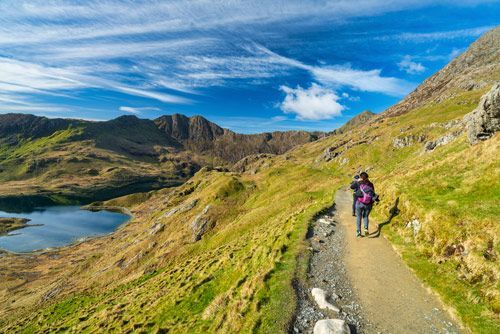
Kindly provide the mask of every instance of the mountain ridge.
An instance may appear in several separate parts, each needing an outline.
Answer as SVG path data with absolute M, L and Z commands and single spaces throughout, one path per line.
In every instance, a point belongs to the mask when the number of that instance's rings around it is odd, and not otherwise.
M 500 77 L 500 71 L 496 65 L 500 60 L 500 27 L 497 27 L 481 35 L 477 40 L 473 42 L 465 52 L 455 58 L 443 68 L 424 81 L 412 92 L 395 105 L 390 107 L 380 114 L 381 117 L 391 117 L 403 114 L 412 109 L 417 108 L 427 101 L 439 102 L 450 97 L 454 89 L 469 91 L 483 88 L 492 84 Z

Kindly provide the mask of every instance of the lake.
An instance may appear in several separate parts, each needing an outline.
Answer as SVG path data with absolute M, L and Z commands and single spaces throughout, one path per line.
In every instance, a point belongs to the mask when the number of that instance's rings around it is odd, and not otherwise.
M 36 226 L 30 226 L 12 231 L 8 234 L 0 237 L 0 249 L 7 250 L 13 252 L 28 252 L 53 247 L 61 247 L 72 243 L 82 238 L 102 235 L 112 232 L 122 224 L 130 219 L 129 215 L 107 211 L 94 211 L 83 210 L 78 206 L 55 206 L 39 208 L 27 213 L 8 213 L 0 210 L 0 217 L 14 217 L 31 219 L 27 225 L 38 225 Z

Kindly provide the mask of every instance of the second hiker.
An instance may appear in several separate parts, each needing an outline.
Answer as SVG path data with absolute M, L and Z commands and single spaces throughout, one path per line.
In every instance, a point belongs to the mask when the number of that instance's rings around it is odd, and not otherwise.
M 361 237 L 361 221 L 363 218 L 364 224 L 364 235 L 367 236 L 369 227 L 369 215 L 371 211 L 374 201 L 378 201 L 378 195 L 376 195 L 373 183 L 369 180 L 369 176 L 366 172 L 362 172 L 359 176 L 360 176 L 359 186 L 355 196 L 357 197 L 356 204 L 355 203 L 356 219 L 357 237 Z

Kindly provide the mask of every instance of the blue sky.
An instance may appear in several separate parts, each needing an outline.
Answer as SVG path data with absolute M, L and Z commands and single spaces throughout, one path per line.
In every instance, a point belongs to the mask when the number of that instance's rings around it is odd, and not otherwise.
M 244 133 L 291 129 L 332 130 L 366 108 L 378 113 L 396 102 L 455 57 L 483 33 L 499 24 L 500 4 L 494 1 L 417 1 L 373 0 L 351 1 L 262 1 L 212 1 L 206 0 L 174 1 L 12 1 L 0 1 L 0 113 L 17 112 L 47 116 L 105 120 L 129 113 L 144 118 L 154 118 L 163 114 L 182 113 L 188 115 L 200 114 L 225 127 Z

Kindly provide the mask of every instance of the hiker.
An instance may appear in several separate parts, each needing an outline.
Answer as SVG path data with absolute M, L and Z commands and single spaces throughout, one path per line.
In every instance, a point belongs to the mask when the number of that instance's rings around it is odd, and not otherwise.
M 354 179 L 351 183 L 350 188 L 351 189 L 353 190 L 353 197 L 352 212 L 352 216 L 356 217 L 356 206 L 357 198 L 358 198 L 357 194 L 359 190 L 359 186 L 360 176 L 355 174 Z
M 359 189 L 357 193 L 358 198 L 356 202 L 356 217 L 357 237 L 361 237 L 361 218 L 364 222 L 364 236 L 368 236 L 369 220 L 369 215 L 372 208 L 374 202 L 378 200 L 378 195 L 376 195 L 373 183 L 369 179 L 369 175 L 365 172 L 360 173 Z

